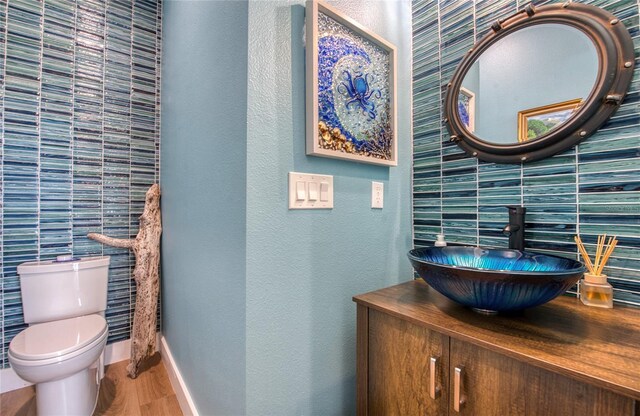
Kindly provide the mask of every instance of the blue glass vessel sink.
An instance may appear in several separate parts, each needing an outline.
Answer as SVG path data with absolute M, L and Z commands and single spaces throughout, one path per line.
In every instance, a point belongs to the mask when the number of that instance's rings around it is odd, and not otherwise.
M 410 251 L 408 256 L 416 272 L 433 288 L 454 301 L 484 313 L 495 313 L 501 311 L 516 311 L 540 305 L 557 297 L 569 289 L 582 277 L 585 270 L 583 264 L 577 261 L 560 257 L 524 251 L 504 249 L 489 249 L 470 247 L 447 246 L 416 249 Z

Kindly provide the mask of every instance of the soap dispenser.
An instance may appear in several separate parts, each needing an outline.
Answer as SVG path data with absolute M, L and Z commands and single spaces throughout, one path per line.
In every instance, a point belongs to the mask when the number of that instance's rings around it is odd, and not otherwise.
M 444 238 L 445 237 L 444 234 L 437 234 L 436 236 L 437 238 L 434 245 L 436 246 L 434 247 L 443 247 L 447 246 L 447 244 Z

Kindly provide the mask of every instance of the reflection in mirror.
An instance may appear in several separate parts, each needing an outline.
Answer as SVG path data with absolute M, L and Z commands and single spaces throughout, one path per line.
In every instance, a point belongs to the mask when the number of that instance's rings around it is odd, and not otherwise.
M 579 108 L 582 101 L 587 99 L 595 85 L 599 66 L 597 50 L 589 37 L 578 29 L 565 24 L 545 23 L 523 28 L 499 40 L 482 53 L 465 75 L 458 96 L 458 111 L 460 120 L 467 130 L 483 141 L 496 144 L 513 144 L 538 138 L 561 125 Z

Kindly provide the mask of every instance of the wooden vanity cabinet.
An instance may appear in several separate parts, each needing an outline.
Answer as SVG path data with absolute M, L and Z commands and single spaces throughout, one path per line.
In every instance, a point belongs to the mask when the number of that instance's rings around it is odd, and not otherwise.
M 370 359 L 368 365 L 369 380 L 367 398 L 367 406 L 371 414 L 388 415 L 441 415 L 447 413 L 448 375 L 448 337 L 372 309 L 369 313 L 368 347 Z
M 357 415 L 428 415 L 515 416 L 521 415 L 596 416 L 640 415 L 640 309 L 620 308 L 610 310 L 593 310 L 568 297 L 563 297 L 543 306 L 511 316 L 487 316 L 479 315 L 450 301 L 431 289 L 422 281 L 411 282 L 354 297 L 357 307 Z
M 461 397 L 464 401 L 457 413 L 452 399 L 448 415 L 494 416 L 501 415 L 525 415 L 540 416 L 547 415 L 570 416 L 611 416 L 634 415 L 634 400 L 620 395 L 528 364 L 456 339 L 451 339 L 450 350 L 452 367 L 451 372 L 450 391 L 455 391 L 453 376 L 456 368 L 462 368 L 460 392 Z M 436 413 L 444 416 L 448 413 Z

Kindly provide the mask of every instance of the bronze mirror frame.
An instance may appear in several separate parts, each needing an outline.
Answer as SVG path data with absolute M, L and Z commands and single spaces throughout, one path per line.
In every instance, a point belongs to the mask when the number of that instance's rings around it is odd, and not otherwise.
M 459 65 L 451 81 L 448 85 L 445 99 L 444 120 L 450 133 L 450 140 L 456 143 L 467 153 L 484 161 L 499 163 L 519 163 L 536 161 L 556 154 L 574 146 L 594 133 L 605 123 L 620 106 L 632 80 L 635 59 L 633 41 L 627 29 L 614 15 L 598 7 L 579 3 L 567 2 L 537 7 L 529 4 L 521 11 L 505 19 L 498 20 L 491 27 L 491 32 L 469 50 Z M 591 39 L 597 51 L 599 66 L 595 84 L 590 93 L 581 106 L 566 122 L 537 139 L 511 145 L 495 144 L 482 140 L 466 129 L 458 114 L 458 95 L 465 75 L 481 54 L 497 41 L 520 29 L 544 23 L 557 23 L 571 26 L 580 30 Z

